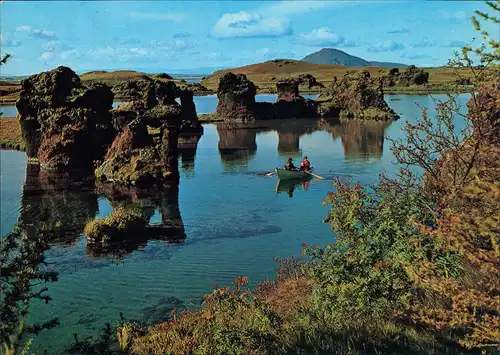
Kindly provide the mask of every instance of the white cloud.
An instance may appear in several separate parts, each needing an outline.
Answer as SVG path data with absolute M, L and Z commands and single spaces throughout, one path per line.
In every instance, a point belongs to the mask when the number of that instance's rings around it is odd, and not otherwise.
M 187 16 L 183 13 L 156 13 L 136 12 L 132 12 L 129 14 L 131 18 L 138 19 L 152 20 L 165 21 L 172 21 L 176 22 L 181 21 Z
M 175 38 L 171 41 L 161 41 L 151 40 L 147 45 L 148 47 L 155 48 L 159 50 L 174 52 L 183 52 L 193 47 L 192 45 L 184 40 L 180 39 L 175 39 Z
M 96 58 L 107 58 L 111 60 L 125 61 L 128 60 L 141 57 L 144 57 L 150 54 L 146 49 L 137 47 L 129 48 L 119 48 L 108 46 L 102 47 L 93 49 L 88 52 L 89 55 Z
M 390 40 L 389 40 L 371 46 L 366 50 L 369 52 L 389 52 L 398 51 L 403 49 L 406 47 L 401 43 Z
M 10 39 L 7 33 L 4 33 L 0 32 L 0 47 L 6 48 L 15 47 L 19 47 L 22 43 L 22 42 L 18 40 L 14 40 Z
M 49 51 L 41 53 L 39 60 L 46 62 L 54 58 L 55 56 L 54 52 Z
M 23 25 L 21 26 L 16 27 L 16 31 L 21 32 L 30 32 L 32 28 L 30 27 L 32 26 Z
M 49 30 L 43 29 L 37 29 L 30 27 L 32 26 L 25 25 L 21 25 L 16 28 L 16 32 L 23 33 L 24 33 L 31 37 L 39 39 L 52 40 L 57 38 L 55 32 Z
M 458 11 L 454 12 L 443 12 L 442 15 L 443 18 L 446 19 L 459 22 L 466 20 L 469 16 L 468 15 L 465 11 Z
M 276 17 L 265 17 L 257 13 L 251 13 L 243 11 L 237 13 L 226 13 L 217 21 L 212 30 L 212 37 L 223 39 L 227 38 L 248 37 L 275 37 L 284 35 L 288 35 L 292 33 L 290 21 L 284 18 Z
M 337 34 L 333 32 L 327 27 L 323 27 L 312 30 L 311 32 L 301 34 L 299 37 L 299 41 L 303 44 L 311 46 L 341 46 L 347 44 L 347 46 L 352 46 L 353 42 L 351 41 L 347 42 L 344 37 Z
M 141 56 L 143 55 L 147 55 L 148 53 L 149 52 L 142 48 L 130 48 L 130 52 Z
M 454 40 L 438 41 L 434 39 L 430 39 L 426 37 L 422 38 L 424 39 L 412 43 L 410 47 L 417 48 L 438 47 L 459 48 L 464 47 L 467 43 L 468 42 L 458 40 Z

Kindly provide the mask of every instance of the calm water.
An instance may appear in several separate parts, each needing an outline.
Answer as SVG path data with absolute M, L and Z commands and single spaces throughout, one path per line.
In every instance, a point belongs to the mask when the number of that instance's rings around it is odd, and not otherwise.
M 55 244 L 48 254 L 48 260 L 60 274 L 60 281 L 48 286 L 53 300 L 47 305 L 34 305 L 31 320 L 40 320 L 58 316 L 62 325 L 35 337 L 35 349 L 48 349 L 51 354 L 57 353 L 72 340 L 72 333 L 80 333 L 80 338 L 94 334 L 108 321 L 114 322 L 122 311 L 126 318 L 150 322 L 165 319 L 171 307 L 193 307 L 199 304 L 200 295 L 211 290 L 214 284 L 229 285 L 236 276 L 247 275 L 252 285 L 274 275 L 274 256 L 299 255 L 302 242 L 325 245 L 334 239 L 329 227 L 321 222 L 328 212 L 321 202 L 331 187 L 331 177 L 351 177 L 364 183 L 376 183 L 380 171 L 394 172 L 393 159 L 384 136 L 401 137 L 401 124 L 407 120 L 412 121 L 421 114 L 415 103 L 428 107 L 433 115 L 433 102 L 428 96 L 387 96 L 388 103 L 403 117 L 394 123 L 352 123 L 341 125 L 319 124 L 309 121 L 291 121 L 268 122 L 254 129 L 232 130 L 205 124 L 205 133 L 199 141 L 181 152 L 180 161 L 181 179 L 178 196 L 160 197 L 154 202 L 148 197 L 131 195 L 130 200 L 148 210 L 152 224 L 161 224 L 164 220 L 176 221 L 185 235 L 183 243 L 173 243 L 160 240 L 138 241 L 128 246 L 127 253 L 120 258 L 110 255 L 98 255 L 87 249 L 85 240 L 81 234 L 85 222 L 93 218 L 107 216 L 112 210 L 109 191 L 97 191 L 85 185 L 68 188 L 49 177 L 35 178 L 31 170 L 26 171 L 24 154 L 16 151 L 1 151 L 1 234 L 7 233 L 20 218 L 36 227 L 42 215 L 62 221 L 69 232 L 65 239 Z M 303 154 L 307 154 L 317 173 L 329 179 L 312 181 L 308 186 L 277 185 L 277 179 L 261 176 L 282 164 L 289 155 L 299 158 Z M 197 108 L 200 113 L 216 105 L 215 97 L 197 97 Z M 464 95 L 458 99 L 464 104 L 468 98 Z M 132 203 L 125 200 L 112 203 Z

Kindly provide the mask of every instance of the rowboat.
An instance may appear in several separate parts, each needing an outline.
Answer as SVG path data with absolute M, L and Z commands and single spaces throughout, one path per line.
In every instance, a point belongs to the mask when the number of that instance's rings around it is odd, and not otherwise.
M 306 172 L 295 170 L 286 170 L 282 168 L 277 168 L 276 167 L 275 172 L 280 180 L 303 180 L 312 179 L 312 175 Z

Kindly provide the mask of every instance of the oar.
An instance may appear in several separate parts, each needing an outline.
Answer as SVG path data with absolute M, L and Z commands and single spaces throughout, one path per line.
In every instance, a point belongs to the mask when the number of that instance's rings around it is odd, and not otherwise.
M 275 174 L 275 171 L 273 171 L 269 173 L 264 174 L 267 175 L 265 176 L 272 177 L 273 174 Z
M 323 177 L 310 172 L 306 171 L 304 171 L 304 172 L 313 176 L 317 178 L 322 180 L 326 178 Z

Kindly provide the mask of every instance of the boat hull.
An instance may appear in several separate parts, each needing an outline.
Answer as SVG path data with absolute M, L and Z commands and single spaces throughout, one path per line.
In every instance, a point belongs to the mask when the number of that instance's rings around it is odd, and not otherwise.
M 276 168 L 276 173 L 279 179 L 282 180 L 304 180 L 311 179 L 313 176 L 305 172 L 292 170 L 287 170 L 279 168 Z

